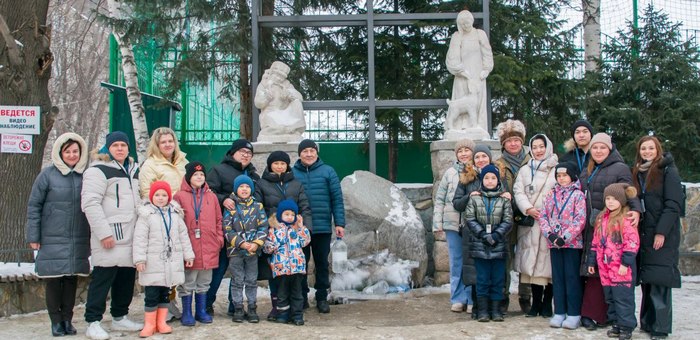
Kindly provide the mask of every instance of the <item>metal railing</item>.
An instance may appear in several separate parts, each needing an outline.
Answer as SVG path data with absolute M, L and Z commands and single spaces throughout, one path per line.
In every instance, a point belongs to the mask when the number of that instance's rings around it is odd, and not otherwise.
M 18 268 L 22 262 L 28 262 L 21 259 L 25 258 L 22 254 L 28 253 L 32 253 L 35 251 L 32 249 L 10 249 L 8 250 L 0 249 L 0 257 L 4 257 L 3 254 L 14 254 L 15 259 L 16 260 L 11 262 L 16 263 L 17 263 Z M 31 257 L 32 257 L 33 260 L 33 254 Z

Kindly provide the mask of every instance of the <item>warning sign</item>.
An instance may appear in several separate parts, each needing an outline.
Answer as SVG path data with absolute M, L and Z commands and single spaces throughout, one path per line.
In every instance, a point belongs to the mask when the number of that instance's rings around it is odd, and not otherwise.
M 0 134 L 40 134 L 40 107 L 36 106 L 0 106 Z
M 5 153 L 10 153 L 31 154 L 33 149 L 32 136 L 27 135 L 2 134 L 0 141 L 0 152 Z

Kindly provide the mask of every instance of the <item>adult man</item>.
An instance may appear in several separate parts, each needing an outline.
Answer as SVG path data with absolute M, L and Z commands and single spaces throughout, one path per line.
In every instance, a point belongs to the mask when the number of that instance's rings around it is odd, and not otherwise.
M 111 295 L 112 330 L 137 331 L 143 329 L 143 325 L 127 319 L 128 309 L 132 299 L 136 272 L 132 258 L 132 240 L 137 217 L 137 206 L 139 202 L 138 166 L 129 156 L 128 136 L 123 132 L 115 131 L 107 135 L 105 146 L 93 154 L 93 162 L 83 175 L 83 185 L 81 195 L 81 207 L 90 225 L 91 262 L 93 266 L 85 309 L 85 320 L 89 325 L 85 335 L 91 339 L 109 339 L 109 334 L 101 327 L 101 321 L 106 308 L 107 295 Z
M 504 190 L 513 195 L 513 186 L 520 168 L 528 163 L 530 156 L 527 148 L 523 146 L 526 135 L 526 129 L 522 122 L 510 119 L 497 125 L 497 132 L 502 148 L 502 156 L 495 163 L 499 169 Z M 520 283 L 518 287 L 520 309 L 525 313 L 529 312 L 531 305 L 530 301 L 531 297 L 531 292 L 529 284 L 524 284 Z M 512 267 L 515 246 L 517 243 L 517 225 L 514 219 L 514 228 L 509 234 L 509 249 L 506 267 L 507 274 L 506 278 L 509 278 Z M 506 313 L 508 308 L 509 298 L 503 300 L 502 312 Z M 505 296 L 509 296 L 510 280 L 506 279 L 505 292 Z M 514 214 L 517 207 L 512 199 Z
M 231 147 L 227 152 L 221 163 L 213 167 L 207 175 L 206 180 L 209 187 L 216 195 L 221 205 L 222 212 L 235 209 L 235 202 L 229 196 L 233 190 L 233 185 L 235 178 L 242 174 L 249 176 L 256 183 L 260 178 L 251 162 L 253 155 L 253 145 L 245 139 L 238 139 L 232 143 Z M 213 305 L 216 299 L 216 294 L 220 286 L 222 280 L 228 268 L 228 259 L 226 251 L 226 245 L 220 251 L 218 268 L 213 270 L 212 275 L 212 279 L 207 295 L 207 311 L 209 315 L 213 315 Z M 232 315 L 234 310 L 231 294 L 229 289 L 228 301 L 229 299 L 228 313 Z M 257 194 L 256 199 L 260 197 Z
M 335 225 L 335 231 L 338 237 L 344 237 L 344 228 L 345 222 L 343 197 L 339 179 L 335 171 L 331 166 L 324 164 L 318 155 L 318 145 L 310 139 L 306 139 L 300 142 L 298 149 L 299 158 L 293 168 L 295 178 L 302 182 L 311 207 L 313 227 L 310 246 L 303 249 L 308 263 L 310 251 L 313 251 L 315 266 L 315 282 L 317 310 L 321 313 L 330 313 L 330 308 L 327 300 L 328 290 L 330 286 L 329 277 L 329 265 L 328 258 L 330 251 L 330 245 L 333 233 L 332 225 Z M 302 286 L 304 292 L 305 308 L 308 304 L 307 299 L 309 288 L 305 277 Z
M 576 164 L 579 174 L 580 174 L 587 165 L 590 158 L 589 150 L 591 141 L 593 134 L 593 127 L 587 120 L 578 120 L 571 126 L 572 138 L 566 141 L 565 146 L 567 153 L 563 155 L 560 161 L 563 162 L 570 162 Z

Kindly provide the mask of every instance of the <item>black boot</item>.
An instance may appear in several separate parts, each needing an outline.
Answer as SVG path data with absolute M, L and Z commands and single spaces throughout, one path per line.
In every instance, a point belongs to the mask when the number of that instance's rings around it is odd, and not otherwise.
M 67 335 L 66 334 L 63 323 L 62 322 L 58 322 L 56 323 L 52 323 L 51 326 L 51 332 L 54 337 L 63 336 Z
M 551 318 L 553 315 L 552 298 L 553 300 L 553 288 L 552 284 L 549 284 L 545 287 L 542 302 L 542 307 L 540 315 L 545 318 Z
M 597 329 L 597 325 L 596 324 L 593 320 L 587 317 L 582 317 L 581 320 L 581 325 L 586 329 L 590 331 L 594 331 Z
M 611 329 L 607 331 L 606 335 L 610 338 L 616 338 L 620 336 L 621 332 L 621 331 L 620 327 L 614 324 L 613 324 Z
M 492 320 L 496 322 L 500 322 L 504 321 L 504 319 L 503 315 L 500 310 L 501 303 L 500 299 L 495 301 L 490 301 L 490 308 L 491 320 Z
M 278 314 L 277 305 L 278 301 L 278 297 L 275 295 L 271 295 L 271 300 L 272 308 L 268 315 L 267 316 L 267 320 L 270 321 L 274 322 L 276 319 Z
M 507 311 L 508 313 L 510 299 L 509 298 L 509 294 L 505 294 L 504 297 L 506 297 L 502 300 L 500 300 L 500 304 L 499 306 L 500 312 L 503 316 L 507 315 Z
M 245 312 L 243 306 L 234 306 L 234 309 L 232 317 L 232 321 L 237 323 L 241 323 L 244 321 L 245 317 Z
M 472 293 L 471 295 L 473 303 L 472 308 L 471 318 L 474 320 L 477 320 L 478 318 L 478 300 L 476 294 L 476 287 L 474 284 L 472 287 Z
M 76 335 L 77 333 L 77 331 L 75 327 L 73 326 L 71 321 L 62 321 L 63 325 L 66 335 Z
M 251 323 L 258 323 L 259 321 L 259 317 L 256 310 L 257 308 L 258 307 L 254 304 L 249 304 L 248 307 L 247 316 L 247 320 Z
M 525 313 L 529 313 L 529 312 L 531 309 L 532 305 L 529 297 L 526 297 L 520 296 L 518 301 L 522 312 Z
M 618 339 L 621 340 L 628 340 L 632 339 L 632 329 L 625 327 L 621 327 L 619 331 L 619 334 Z
M 477 299 L 476 306 L 472 307 L 478 309 L 477 314 L 477 320 L 480 322 L 490 322 L 488 310 L 489 306 L 489 302 L 488 297 L 483 296 L 481 297 L 477 297 Z
M 541 314 L 543 305 L 542 304 L 542 300 L 544 288 L 543 286 L 533 284 L 531 285 L 532 295 L 532 305 L 529 312 L 526 315 L 526 317 L 534 317 Z

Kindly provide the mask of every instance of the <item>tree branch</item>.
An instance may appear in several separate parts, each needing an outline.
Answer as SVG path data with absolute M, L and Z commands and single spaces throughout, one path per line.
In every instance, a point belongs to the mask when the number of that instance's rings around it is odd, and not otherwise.
M 5 41 L 5 43 L 8 48 L 8 52 L 9 58 L 11 65 L 17 67 L 21 66 L 22 62 L 19 49 L 15 41 L 3 16 L 0 14 L 0 33 Z

